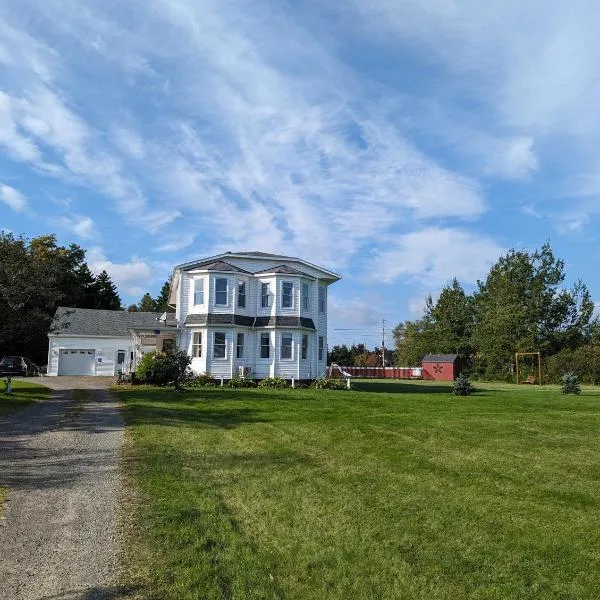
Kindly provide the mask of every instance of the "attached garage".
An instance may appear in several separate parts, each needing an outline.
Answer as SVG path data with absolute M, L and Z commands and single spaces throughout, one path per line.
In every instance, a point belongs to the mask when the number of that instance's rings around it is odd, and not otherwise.
M 60 349 L 58 359 L 58 375 L 95 375 L 95 349 Z
M 128 372 L 132 368 L 136 347 L 133 331 L 146 331 L 152 334 L 165 328 L 160 320 L 163 313 L 115 311 L 59 307 L 48 335 L 49 341 L 47 374 L 51 376 L 61 375 L 72 376 L 115 376 L 119 371 Z

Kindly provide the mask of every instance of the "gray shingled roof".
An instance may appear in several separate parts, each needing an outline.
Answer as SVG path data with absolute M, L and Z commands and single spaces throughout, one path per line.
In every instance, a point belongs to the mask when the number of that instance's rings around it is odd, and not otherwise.
M 236 266 L 230 264 L 224 261 L 216 261 L 211 263 L 202 265 L 202 268 L 211 271 L 225 271 L 230 272 L 249 273 L 249 272 Z
M 50 334 L 65 335 L 85 335 L 94 336 L 125 337 L 130 335 L 129 328 L 145 328 L 152 329 L 164 326 L 158 319 L 162 313 L 156 312 L 133 312 L 89 309 L 58 307 L 50 330 Z
M 452 363 L 460 356 L 457 354 L 427 354 L 422 360 L 422 362 L 427 362 L 448 363 Z
M 314 278 L 301 271 L 287 265 L 280 265 L 273 268 L 269 268 L 253 273 L 256 275 L 264 274 L 268 273 L 287 274 L 297 275 Z

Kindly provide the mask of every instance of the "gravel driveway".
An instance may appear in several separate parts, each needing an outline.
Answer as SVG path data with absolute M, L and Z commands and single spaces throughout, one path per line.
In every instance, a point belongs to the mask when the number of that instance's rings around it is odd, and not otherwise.
M 40 382 L 55 390 L 53 398 L 0 419 L 0 487 L 8 488 L 8 496 L 0 522 L 0 598 L 4 600 L 56 600 L 116 598 L 117 562 L 116 524 L 117 500 L 120 492 L 119 453 L 123 435 L 123 425 L 117 404 L 106 389 L 112 378 L 46 378 Z M 88 391 L 73 394 L 74 387 Z

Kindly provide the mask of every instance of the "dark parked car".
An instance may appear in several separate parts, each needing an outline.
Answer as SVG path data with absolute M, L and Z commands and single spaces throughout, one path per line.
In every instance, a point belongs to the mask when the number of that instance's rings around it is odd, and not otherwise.
M 21 376 L 25 377 L 30 376 L 38 376 L 40 371 L 38 366 L 33 363 L 30 359 L 23 357 L 8 356 L 3 358 L 0 361 L 0 377 L 11 376 Z

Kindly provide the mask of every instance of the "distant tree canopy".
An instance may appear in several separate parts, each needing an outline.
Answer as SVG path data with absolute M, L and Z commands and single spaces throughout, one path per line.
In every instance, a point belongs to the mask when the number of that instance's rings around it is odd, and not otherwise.
M 41 364 L 46 364 L 47 334 L 56 309 L 59 305 L 80 308 L 119 309 L 121 303 L 115 287 L 105 271 L 95 278 L 85 261 L 85 250 L 75 244 L 59 247 L 55 235 L 43 235 L 30 240 L 5 232 L 0 232 L 0 338 L 0 355 L 24 355 Z
M 328 353 L 328 364 L 335 363 L 342 366 L 382 366 L 382 353 L 381 349 L 376 347 L 372 350 L 368 350 L 364 344 L 354 344 L 349 347 L 345 344 L 333 346 Z M 388 366 L 393 364 L 393 351 L 386 349 L 385 353 L 386 363 Z
M 582 281 L 578 281 L 569 289 L 564 286 L 566 275 L 563 261 L 555 257 L 549 244 L 544 244 L 541 249 L 532 252 L 511 250 L 493 265 L 484 281 L 478 281 L 474 294 L 467 294 L 456 279 L 444 287 L 436 303 L 430 297 L 426 298 L 423 317 L 415 321 L 407 321 L 398 325 L 394 331 L 397 365 L 418 365 L 426 353 L 457 353 L 472 358 L 474 373 L 489 378 L 504 378 L 510 375 L 515 352 L 538 351 L 548 357 L 566 349 L 573 350 L 591 342 L 599 325 L 593 318 L 594 305 L 588 289 Z

